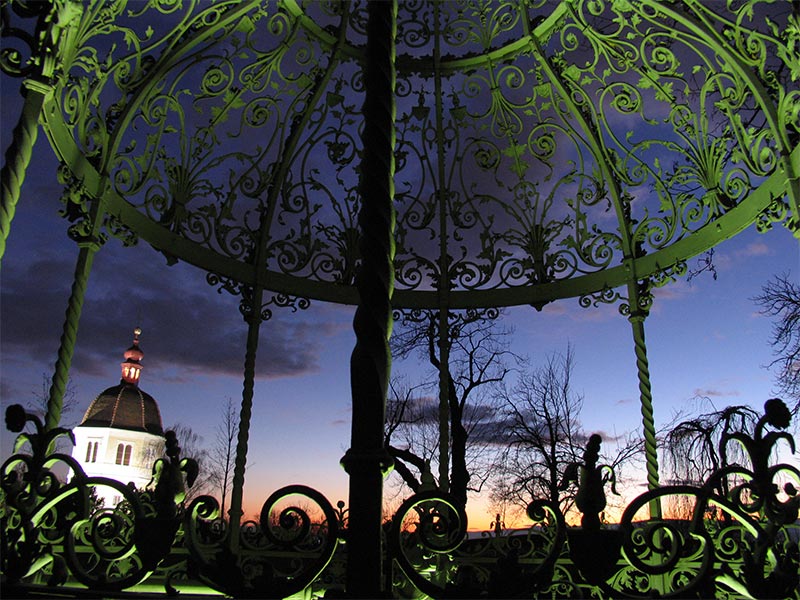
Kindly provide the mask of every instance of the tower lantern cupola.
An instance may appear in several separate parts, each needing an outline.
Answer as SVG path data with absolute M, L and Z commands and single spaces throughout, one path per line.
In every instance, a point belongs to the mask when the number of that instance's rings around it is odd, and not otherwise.
M 123 381 L 137 386 L 139 380 L 142 368 L 141 361 L 143 357 L 143 353 L 139 346 L 139 336 L 143 330 L 137 327 L 134 331 L 134 337 L 132 346 L 127 349 L 124 354 L 125 361 L 121 363 L 121 373 Z

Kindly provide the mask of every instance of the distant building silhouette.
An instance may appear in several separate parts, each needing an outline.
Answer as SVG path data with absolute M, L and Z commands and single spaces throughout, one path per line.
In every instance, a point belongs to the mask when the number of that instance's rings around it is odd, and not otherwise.
M 126 483 L 133 483 L 137 489 L 143 489 L 151 479 L 153 462 L 163 453 L 164 435 L 162 422 L 158 404 L 154 398 L 139 388 L 139 381 L 142 370 L 141 362 L 144 354 L 138 344 L 141 331 L 138 327 L 134 332 L 133 344 L 124 352 L 124 360 L 121 364 L 121 383 L 102 391 L 89 406 L 79 426 L 74 429 L 76 443 L 72 452 L 73 457 L 80 463 L 87 475 L 108 477 Z M 113 489 L 100 487 L 97 493 L 106 506 L 117 504 L 121 499 Z

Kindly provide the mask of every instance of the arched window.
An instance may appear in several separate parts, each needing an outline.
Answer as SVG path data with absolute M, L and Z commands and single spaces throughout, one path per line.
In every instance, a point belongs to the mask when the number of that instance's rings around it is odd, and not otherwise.
M 85 463 L 93 463 L 97 462 L 97 455 L 99 442 L 95 441 L 89 441 L 87 447 Z
M 119 443 L 117 449 L 115 464 L 128 466 L 130 464 L 130 460 L 132 452 L 132 446 L 128 444 Z

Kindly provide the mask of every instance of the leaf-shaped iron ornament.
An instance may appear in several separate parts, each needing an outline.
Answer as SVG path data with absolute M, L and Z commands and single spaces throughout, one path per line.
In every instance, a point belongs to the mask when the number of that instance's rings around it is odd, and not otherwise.
M 158 508 L 159 516 L 164 518 L 177 516 L 177 506 L 184 502 L 186 495 L 185 486 L 192 487 L 199 473 L 199 466 L 196 460 L 189 458 L 180 458 L 180 447 L 175 432 L 170 430 L 165 433 L 165 451 L 168 459 L 160 458 L 153 464 L 153 477 L 149 486 L 154 489 L 152 496 L 154 502 Z M 184 486 L 184 473 L 186 478 L 186 483 Z
M 766 430 L 766 425 L 776 429 L 786 429 L 791 423 L 791 412 L 781 399 L 774 398 L 767 401 L 764 406 L 764 414 L 757 423 L 752 437 L 740 431 L 724 436 L 720 442 L 721 450 L 731 441 L 738 442 L 750 458 L 752 477 L 733 487 L 729 494 L 732 504 L 744 511 L 758 514 L 764 523 L 752 547 L 743 552 L 744 563 L 742 573 L 746 589 L 757 598 L 783 597 L 796 590 L 800 581 L 800 550 L 797 545 L 779 543 L 782 537 L 781 528 L 796 523 L 800 506 L 800 497 L 794 484 L 787 480 L 783 486 L 785 500 L 781 499 L 780 488 L 776 481 L 780 475 L 793 477 L 796 483 L 800 483 L 800 471 L 795 466 L 786 464 L 770 465 L 769 460 L 776 444 L 782 440 L 786 441 L 793 455 L 795 451 L 794 437 L 784 431 Z M 709 479 L 727 476 L 726 469 L 721 469 Z M 729 471 L 738 472 L 735 464 Z
M 597 434 L 592 434 L 588 440 L 582 463 L 572 463 L 567 466 L 559 490 L 566 490 L 572 483 L 578 486 L 574 504 L 582 512 L 581 529 L 572 528 L 567 531 L 571 558 L 587 581 L 594 584 L 603 582 L 616 570 L 622 539 L 619 530 L 601 529 L 601 519 L 600 515 L 606 506 L 605 485 L 610 482 L 612 493 L 616 494 L 616 474 L 610 465 L 597 465 L 602 438 Z
M 597 465 L 602 437 L 595 433 L 589 438 L 583 458 L 583 463 L 572 463 L 567 466 L 559 490 L 566 490 L 570 484 L 576 484 L 578 488 L 575 500 L 576 506 L 583 514 L 581 524 L 585 530 L 600 530 L 601 522 L 599 515 L 606 507 L 606 497 L 603 489 L 606 483 L 610 483 L 612 493 L 617 494 L 616 487 L 616 476 L 612 467 L 608 465 Z

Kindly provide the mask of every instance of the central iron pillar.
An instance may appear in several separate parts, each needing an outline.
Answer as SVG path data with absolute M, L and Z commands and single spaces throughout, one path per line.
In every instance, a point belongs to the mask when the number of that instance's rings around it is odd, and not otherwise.
M 364 78 L 365 84 L 363 147 L 360 187 L 361 208 L 359 214 L 361 266 L 356 279 L 359 301 L 353 324 L 357 340 L 351 358 L 352 417 L 351 446 L 341 461 L 349 476 L 349 521 L 346 540 L 347 552 L 346 594 L 355 598 L 377 598 L 388 594 L 383 585 L 382 496 L 383 478 L 393 462 L 384 447 L 384 425 L 386 396 L 391 365 L 391 356 L 388 342 L 392 326 L 391 300 L 394 286 L 394 194 L 395 98 L 395 43 L 397 3 L 372 0 L 368 4 L 367 37 Z

